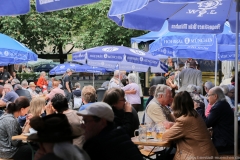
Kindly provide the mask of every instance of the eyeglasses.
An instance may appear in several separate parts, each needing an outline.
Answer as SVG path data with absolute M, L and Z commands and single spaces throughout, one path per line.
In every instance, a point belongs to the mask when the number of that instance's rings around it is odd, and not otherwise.
M 210 94 L 206 96 L 209 97 L 213 95 L 216 95 L 214 94 Z
M 120 99 L 119 101 L 123 101 L 126 102 L 126 101 L 125 97 L 124 99 Z

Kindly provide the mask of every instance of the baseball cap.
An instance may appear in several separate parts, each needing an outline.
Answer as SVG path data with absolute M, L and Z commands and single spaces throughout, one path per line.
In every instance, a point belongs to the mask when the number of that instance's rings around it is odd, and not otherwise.
M 107 103 L 103 102 L 96 102 L 94 103 L 89 106 L 84 110 L 78 112 L 77 115 L 84 116 L 84 115 L 87 116 L 85 115 L 93 116 L 97 116 L 97 117 L 106 119 L 108 121 L 113 122 L 114 118 L 114 114 L 112 108 Z

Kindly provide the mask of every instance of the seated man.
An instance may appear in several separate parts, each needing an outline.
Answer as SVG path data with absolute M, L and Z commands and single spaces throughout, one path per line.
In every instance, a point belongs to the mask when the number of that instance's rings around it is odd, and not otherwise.
M 28 90 L 21 88 L 23 87 L 19 84 L 16 84 L 14 88 L 15 92 L 19 95 L 17 96 L 22 96 L 27 97 L 30 102 L 32 99 L 30 92 Z
M 80 108 L 82 104 L 81 91 L 81 87 L 80 83 L 76 82 L 78 83 L 75 83 L 75 87 L 76 89 L 71 93 L 73 93 L 74 107 L 72 108 L 76 109 Z
M 6 107 L 7 103 L 9 102 L 13 102 L 19 97 L 17 93 L 13 90 L 13 88 L 11 84 L 5 84 L 3 89 L 1 101 L 0 99 L 0 108 L 2 107 Z
M 81 95 L 82 101 L 82 102 L 85 104 L 81 106 L 79 110 L 80 111 L 85 109 L 90 105 L 95 102 L 96 102 L 96 91 L 94 87 L 90 85 L 86 86 L 83 87 Z
M 175 121 L 174 117 L 171 113 L 167 106 L 171 104 L 173 99 L 172 100 L 172 95 L 171 88 L 168 86 L 161 84 L 159 86 L 158 84 L 155 90 L 154 98 L 150 101 L 145 110 L 145 122 L 143 123 L 153 123 L 155 124 L 161 122 L 161 123 L 166 121 L 173 122 Z
M 225 96 L 221 88 L 222 87 L 214 87 L 209 90 L 208 95 L 209 104 L 212 105 L 208 117 L 206 117 L 202 108 L 201 107 L 195 108 L 198 112 L 203 118 L 208 128 L 212 127 L 213 131 L 212 138 L 212 140 L 219 154 L 221 154 L 221 152 L 229 151 L 230 155 L 234 153 L 234 113 L 227 101 L 225 100 Z
M 140 152 L 137 147 L 133 143 L 130 138 L 126 133 L 121 127 L 115 128 L 113 122 L 114 118 L 114 114 L 111 107 L 107 103 L 101 102 L 96 102 L 87 107 L 86 109 L 79 112 L 78 115 L 83 116 L 83 121 L 82 128 L 85 129 L 85 134 L 84 132 L 86 142 L 84 143 L 83 148 L 88 154 L 92 160 L 100 160 L 98 159 L 107 160 L 143 160 Z
M 47 100 L 51 100 L 54 96 L 54 95 L 58 93 L 63 95 L 64 97 L 65 95 L 65 94 L 63 90 L 58 87 L 60 82 L 56 79 L 54 79 L 52 85 L 53 88 L 50 93 L 46 95 L 45 99 Z

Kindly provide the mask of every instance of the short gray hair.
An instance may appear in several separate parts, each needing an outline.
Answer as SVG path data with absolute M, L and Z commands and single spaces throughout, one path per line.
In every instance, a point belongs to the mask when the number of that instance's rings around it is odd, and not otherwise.
M 220 86 L 222 89 L 224 94 L 227 95 L 229 91 L 229 89 L 227 85 L 220 85 Z
M 80 88 L 81 86 L 79 82 L 76 82 L 75 85 L 76 88 Z
M 14 87 L 14 90 L 21 89 L 22 89 L 22 86 L 20 84 L 16 84 Z
M 136 75 L 134 73 L 130 73 L 129 75 L 128 73 L 128 77 L 129 83 L 136 83 Z
M 40 74 L 40 76 L 43 76 L 45 74 L 46 76 L 46 72 L 44 71 L 43 70 Z
M 172 90 L 171 87 L 168 86 L 163 84 L 158 84 L 155 90 L 154 97 L 156 98 L 160 97 L 158 96 L 162 94 L 165 95 L 166 94 L 166 90 L 170 90 L 171 91 Z
M 201 94 L 202 88 L 200 86 L 196 86 L 196 90 L 198 94 Z
M 114 74 L 115 77 L 119 75 L 120 74 L 122 73 L 118 70 L 116 70 L 115 69 Z
M 206 82 L 205 82 L 204 86 L 209 90 L 215 86 L 212 82 L 208 81 Z
M 217 86 L 215 87 L 214 87 L 210 90 L 212 90 L 212 94 L 216 94 L 218 98 L 217 97 L 217 101 L 221 101 L 226 100 L 225 97 L 225 96 L 221 87 Z
M 24 86 L 28 86 L 28 82 L 24 80 L 25 81 L 22 81 L 21 85 Z

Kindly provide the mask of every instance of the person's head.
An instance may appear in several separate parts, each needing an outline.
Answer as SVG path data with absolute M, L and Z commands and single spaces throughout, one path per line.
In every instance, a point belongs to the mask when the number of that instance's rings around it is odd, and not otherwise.
M 90 85 L 86 86 L 84 86 L 82 90 L 81 96 L 84 103 L 84 104 L 91 103 L 95 102 L 96 100 L 96 91 L 94 87 Z
M 234 99 L 235 95 L 235 86 L 234 86 L 230 84 L 228 84 L 228 87 L 229 91 L 227 95 L 229 96 L 227 97 L 231 97 L 229 98 Z
M 196 86 L 196 92 L 197 94 L 201 94 L 202 88 L 200 86 Z
M 181 116 L 192 116 L 197 117 L 198 115 L 198 114 L 194 109 L 194 104 L 192 99 L 190 95 L 187 91 L 182 91 L 175 95 L 171 108 L 172 108 L 173 113 L 176 118 L 179 118 Z
M 53 107 L 58 113 L 62 113 L 67 110 L 68 110 L 68 101 L 66 97 L 63 95 L 58 93 L 56 94 L 55 94 L 51 101 Z
M 76 132 L 74 128 L 70 125 L 66 115 L 62 114 L 53 114 L 42 117 L 36 116 L 30 119 L 30 126 L 38 132 L 33 134 L 32 133 L 29 137 L 28 135 L 28 140 L 35 142 L 45 143 L 49 143 L 49 144 L 53 143 L 64 142 L 72 142 L 72 138 L 73 139 L 80 136 L 81 134 Z
M 154 96 L 155 88 L 156 90 L 157 85 L 154 85 L 150 87 L 149 90 L 149 94 L 150 96 Z
M 116 88 L 110 88 L 112 89 L 108 89 L 105 93 L 103 97 L 103 100 L 102 101 L 117 109 L 118 110 L 122 110 L 124 107 L 126 101 L 124 97 L 125 97 L 125 92 L 123 90 Z
M 172 103 L 172 95 L 171 88 L 168 86 L 162 84 L 158 84 L 155 91 L 154 97 L 158 100 L 160 104 L 164 106 L 168 105 Z
M 5 93 L 7 93 L 13 90 L 13 88 L 11 84 L 5 84 L 3 90 L 4 88 Z
M 119 79 L 122 80 L 123 78 L 123 74 L 124 76 L 123 72 L 119 71 L 120 70 L 115 70 L 114 73 L 114 77 Z
M 128 79 L 129 83 L 138 83 L 136 82 L 137 80 L 136 75 L 134 73 L 130 73 L 129 75 L 128 73 Z
M 4 72 L 4 67 L 2 66 L 0 66 L 0 73 L 3 72 Z
M 24 97 L 25 96 L 21 96 L 17 98 L 14 103 L 9 103 L 6 109 L 6 112 L 14 115 L 15 118 L 16 116 L 16 118 L 20 116 L 23 116 L 27 114 L 29 109 L 29 104 L 30 106 L 28 98 Z
M 17 76 L 16 75 L 16 72 L 14 70 L 12 73 L 13 77 Z
M 80 83 L 78 82 L 75 83 L 75 88 L 76 88 L 80 89 L 81 87 Z
M 214 87 L 214 84 L 212 82 L 209 81 L 205 82 L 204 87 L 204 88 L 206 92 L 207 93 L 208 93 L 210 89 Z
M 173 61 L 174 60 L 170 57 L 168 57 L 168 63 L 172 63 Z
M 86 140 L 90 139 L 98 135 L 104 128 L 113 123 L 114 118 L 114 114 L 111 107 L 106 103 L 102 102 L 96 102 L 87 107 L 86 109 L 79 112 L 77 114 L 83 117 L 83 122 L 82 127 L 85 131 L 84 135 Z
M 216 87 L 211 88 L 208 93 L 208 100 L 210 105 L 212 105 L 218 101 L 220 101 L 225 100 L 225 96 L 221 88 L 221 87 L 216 86 Z
M 14 87 L 15 92 L 17 90 L 21 90 L 23 88 L 20 84 L 16 84 Z
M 46 74 L 47 73 L 43 71 L 40 73 L 40 77 L 41 77 L 45 78 Z
M 11 85 L 20 84 L 20 81 L 19 80 L 14 78 L 13 80 L 12 78 Z
M 175 76 L 175 72 L 171 72 L 169 75 L 169 78 L 173 80 L 174 80 Z
M 73 71 L 72 69 L 67 69 L 66 72 L 69 76 L 72 75 Z
M 30 82 L 29 84 L 29 88 L 33 90 L 34 92 L 36 89 L 36 84 L 35 86 L 34 82 Z
M 25 79 L 24 81 L 22 81 L 21 85 L 23 88 L 27 88 L 28 87 L 28 83 Z M 32 83 L 34 82 L 29 82 Z
M 192 68 L 196 69 L 197 65 L 195 61 L 196 60 L 191 60 L 189 64 L 189 67 Z
M 44 98 L 40 97 L 35 97 L 37 98 L 33 98 L 30 103 L 29 113 L 30 113 L 34 116 L 40 116 L 42 111 L 44 108 L 46 104 L 46 102 Z
M 222 88 L 224 95 L 228 95 L 229 89 L 227 85 L 220 85 L 221 89 Z
M 196 85 L 190 84 L 186 87 L 186 91 L 190 93 L 196 93 L 197 91 Z
M 53 79 L 52 84 L 53 88 L 57 88 L 59 86 L 60 82 L 59 80 L 55 79 Z

